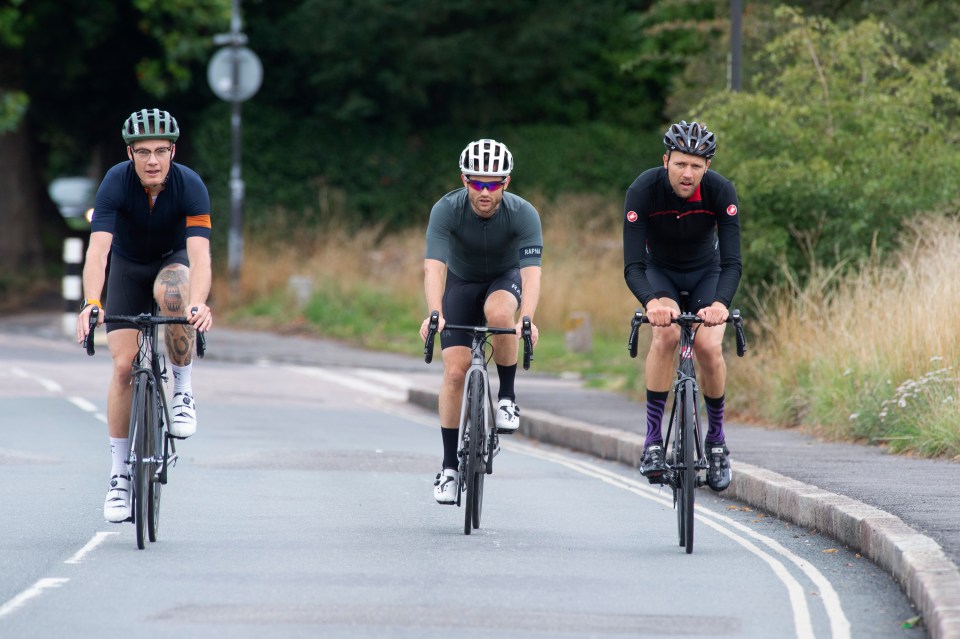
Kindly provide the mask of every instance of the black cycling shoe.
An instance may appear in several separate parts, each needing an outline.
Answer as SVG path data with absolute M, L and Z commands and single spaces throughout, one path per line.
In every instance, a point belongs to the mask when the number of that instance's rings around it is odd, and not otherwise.
M 660 484 L 664 483 L 668 476 L 669 469 L 666 463 L 662 443 L 655 443 L 645 448 L 641 460 L 640 471 L 643 476 L 647 477 L 650 484 Z
M 716 443 L 706 442 L 708 466 L 707 471 L 707 483 L 710 488 L 718 492 L 725 490 L 731 484 L 732 473 L 729 461 L 729 451 L 724 442 L 720 442 Z

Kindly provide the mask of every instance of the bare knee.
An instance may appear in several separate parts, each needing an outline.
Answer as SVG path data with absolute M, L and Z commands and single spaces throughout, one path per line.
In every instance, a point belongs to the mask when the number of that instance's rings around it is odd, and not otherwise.
M 177 264 L 163 269 L 158 275 L 154 285 L 154 296 L 163 315 L 184 315 L 186 301 L 189 297 L 189 270 L 185 265 Z
M 662 355 L 667 354 L 672 354 L 676 349 L 679 343 L 679 330 L 675 327 L 658 327 L 653 329 L 650 348 L 652 352 Z

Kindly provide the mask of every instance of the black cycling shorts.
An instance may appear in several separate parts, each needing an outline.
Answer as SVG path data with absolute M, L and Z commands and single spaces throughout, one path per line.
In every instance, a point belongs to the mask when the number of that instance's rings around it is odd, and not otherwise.
M 480 282 L 469 282 L 461 279 L 448 270 L 442 304 L 443 315 L 447 323 L 474 326 L 486 325 L 483 309 L 486 299 L 495 291 L 504 290 L 513 294 L 519 306 L 522 293 L 522 282 L 519 268 L 514 268 L 491 280 Z M 452 346 L 461 346 L 470 347 L 472 338 L 470 334 L 464 331 L 453 331 L 443 330 L 441 334 L 441 348 L 445 349 Z
M 648 266 L 646 270 L 646 277 L 656 293 L 657 297 L 668 297 L 680 304 L 680 291 L 687 291 L 690 295 L 687 309 L 680 308 L 696 314 L 703 307 L 709 306 L 715 301 L 716 291 L 720 273 L 720 264 L 713 264 L 704 268 L 688 272 L 682 272 L 658 267 Z
M 180 264 L 190 267 L 186 249 L 181 249 L 149 263 L 139 263 L 128 260 L 112 252 L 110 258 L 110 268 L 107 285 L 106 313 L 110 315 L 134 315 L 152 312 L 154 298 L 153 291 L 155 280 L 162 269 L 172 264 Z M 110 331 L 125 328 L 137 328 L 135 324 L 111 323 L 106 325 L 106 331 Z

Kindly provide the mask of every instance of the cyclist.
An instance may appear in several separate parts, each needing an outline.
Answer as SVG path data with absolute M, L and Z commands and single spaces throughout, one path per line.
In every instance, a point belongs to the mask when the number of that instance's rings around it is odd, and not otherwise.
M 663 165 L 641 173 L 625 193 L 623 240 L 626 284 L 643 306 L 653 328 L 652 339 L 645 363 L 647 410 L 647 432 L 640 470 L 651 483 L 661 483 L 666 467 L 661 430 L 664 408 L 675 370 L 673 360 L 680 332 L 670 321 L 679 315 L 680 291 L 690 292 L 690 310 L 704 320 L 695 340 L 695 354 L 701 373 L 700 384 L 707 408 L 708 428 L 705 440 L 708 460 L 707 483 L 716 492 L 728 487 L 732 477 L 723 426 L 726 369 L 721 348 L 728 310 L 741 278 L 740 229 L 737 193 L 732 183 L 708 168 L 716 151 L 716 136 L 700 123 L 682 121 L 669 127 L 664 137 Z
M 196 413 L 191 380 L 194 330 L 209 331 L 214 319 L 206 303 L 211 284 L 210 236 L 211 232 L 209 194 L 201 178 L 191 169 L 173 162 L 180 130 L 175 119 L 168 112 L 156 108 L 134 111 L 123 124 L 122 133 L 129 159 L 109 168 L 98 190 L 83 274 L 84 300 L 77 323 L 77 338 L 81 343 L 89 331 L 89 318 L 94 305 L 104 311 L 100 299 L 106 282 L 108 314 L 134 315 L 149 312 L 155 299 L 163 316 L 189 316 L 192 327 L 167 325 L 164 336 L 174 378 L 169 435 L 186 439 L 196 431 Z M 130 475 L 126 464 L 129 447 L 128 434 L 132 394 L 131 365 L 138 351 L 138 330 L 132 325 L 108 324 L 107 339 L 113 362 L 113 373 L 108 387 L 107 416 L 112 462 L 110 484 L 103 507 L 106 520 L 119 523 L 130 518 Z
M 463 385 L 471 360 L 471 336 L 461 331 L 443 331 L 444 323 L 467 325 L 516 326 L 517 335 L 492 336 L 493 354 L 500 381 L 495 421 L 498 433 L 513 434 L 519 426 L 519 412 L 514 389 L 521 325 L 516 319 L 518 312 L 533 319 L 540 295 L 542 236 L 539 214 L 529 202 L 507 191 L 514 164 L 512 155 L 504 144 L 491 139 L 482 139 L 470 143 L 461 154 L 459 163 L 462 187 L 443 196 L 432 208 L 426 233 L 424 287 L 428 311 L 440 310 L 439 327 L 444 367 L 443 379 L 439 397 L 439 414 L 444 450 L 442 468 L 434 484 L 434 498 L 441 504 L 455 504 L 458 479 L 458 434 Z M 422 323 L 420 335 L 425 340 L 430 318 Z M 535 324 L 532 328 L 533 344 L 539 339 Z

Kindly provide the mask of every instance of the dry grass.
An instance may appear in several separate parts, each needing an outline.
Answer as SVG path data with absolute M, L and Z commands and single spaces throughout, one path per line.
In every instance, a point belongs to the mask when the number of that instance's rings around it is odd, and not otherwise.
M 284 238 L 263 238 L 256 242 L 247 241 L 241 278 L 241 295 L 231 297 L 229 280 L 224 273 L 215 278 L 213 297 L 220 308 L 228 312 L 288 289 L 291 276 L 309 277 L 316 287 L 332 287 L 346 296 L 360 288 L 379 291 L 396 299 L 411 300 L 411 312 L 424 313 L 422 269 L 425 223 L 423 227 L 388 233 L 376 226 L 357 232 L 336 228 L 288 230 L 278 234 Z M 544 230 L 544 256 L 542 293 L 537 318 L 538 325 L 545 330 L 562 330 L 573 312 L 589 312 L 595 332 L 624 336 L 636 303 L 623 281 L 619 202 L 597 196 L 565 196 L 561 201 L 549 203 L 535 194 L 528 198 L 540 212 Z M 279 213 L 279 228 L 286 228 Z
M 892 442 L 899 448 L 921 450 L 923 435 L 913 431 L 919 420 L 912 417 L 921 413 L 928 422 L 934 413 L 932 429 L 942 429 L 945 419 L 954 432 L 953 454 L 957 454 L 960 431 L 949 415 L 958 412 L 952 398 L 960 398 L 954 367 L 960 354 L 960 325 L 954 317 L 960 294 L 957 259 L 960 254 L 960 222 L 950 218 L 919 218 L 905 227 L 905 244 L 893 261 L 875 259 L 849 275 L 838 276 L 839 269 L 817 268 L 806 284 L 772 294 L 761 306 L 759 339 L 749 360 L 737 367 L 734 377 L 739 399 L 770 420 L 816 426 L 827 436 L 848 439 L 864 438 Z M 898 419 L 883 408 L 893 401 L 901 410 Z M 950 447 L 939 446 L 941 453 L 949 453 Z M 897 388 L 906 383 L 906 392 Z
M 960 455 L 960 387 L 954 367 L 960 355 L 960 325 L 954 317 L 960 294 L 957 259 L 960 254 L 960 221 L 924 218 L 907 225 L 904 248 L 892 259 L 879 257 L 851 273 L 841 274 L 842 267 L 815 267 L 807 282 L 766 294 L 745 317 L 752 337 L 747 358 L 728 357 L 728 406 L 732 415 L 768 423 L 811 426 L 827 437 L 889 442 L 893 447 L 934 455 Z M 373 226 L 356 233 L 332 226 L 321 230 L 285 229 L 277 238 L 248 242 L 240 297 L 231 300 L 226 276 L 216 278 L 215 305 L 228 312 L 267 300 L 279 310 L 268 318 L 272 328 L 310 328 L 302 313 L 290 312 L 295 296 L 287 290 L 291 276 L 309 277 L 335 315 L 341 311 L 332 303 L 341 297 L 383 300 L 408 315 L 403 321 L 417 325 L 425 312 L 422 285 L 424 227 L 391 234 Z M 532 193 L 528 199 L 540 210 L 545 237 L 543 288 L 536 323 L 562 352 L 562 335 L 573 312 L 589 312 L 595 339 L 603 340 L 611 358 L 621 358 L 620 341 L 626 339 L 631 314 L 637 305 L 623 281 L 619 200 L 589 195 L 566 195 L 554 202 Z M 643 387 L 643 378 L 632 380 L 641 364 L 597 356 L 592 366 L 618 370 L 630 386 Z

